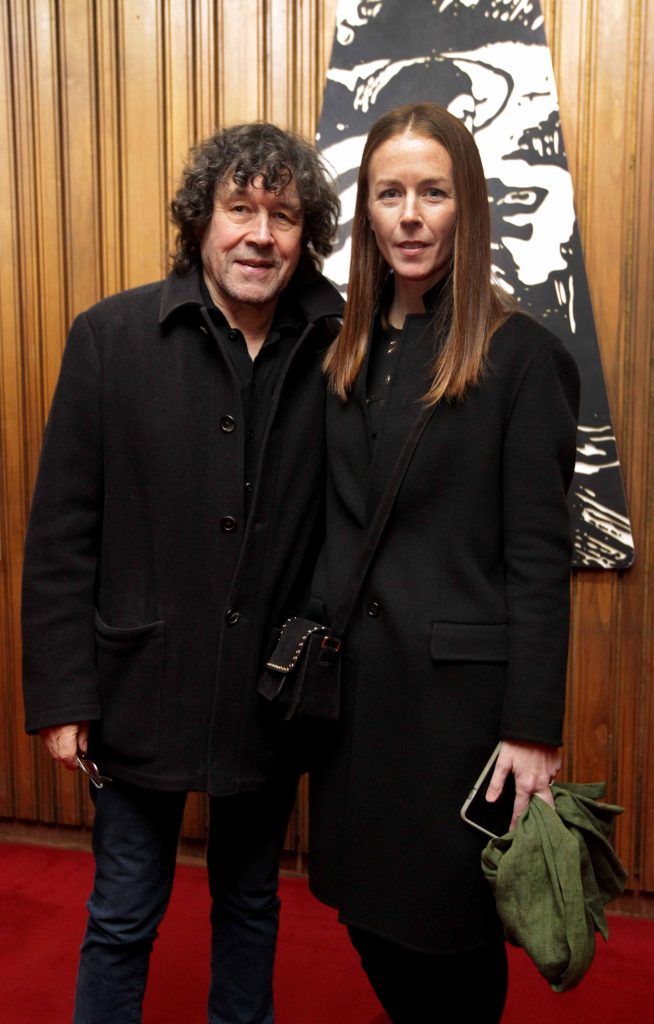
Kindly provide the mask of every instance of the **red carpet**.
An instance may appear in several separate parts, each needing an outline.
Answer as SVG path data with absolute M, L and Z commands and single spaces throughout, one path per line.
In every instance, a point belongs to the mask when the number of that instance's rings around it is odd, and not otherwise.
M 84 903 L 92 881 L 92 860 L 89 854 L 35 846 L 0 844 L 0 1021 L 4 1024 L 70 1024 L 77 952 L 85 920 Z M 384 1024 L 385 1020 L 334 913 L 314 901 L 302 879 L 283 879 L 282 887 L 283 906 L 276 983 L 277 1024 Z M 654 923 L 612 916 L 610 944 L 606 945 L 600 940 L 594 964 L 581 985 L 569 994 L 554 995 L 521 951 L 510 950 L 511 989 L 503 1024 L 641 1024 L 654 1018 Z M 144 1024 L 202 1024 L 206 1019 L 204 1008 L 208 977 L 208 906 L 205 873 L 200 867 L 179 866 L 173 898 L 153 958 L 150 982 L 145 1004 Z

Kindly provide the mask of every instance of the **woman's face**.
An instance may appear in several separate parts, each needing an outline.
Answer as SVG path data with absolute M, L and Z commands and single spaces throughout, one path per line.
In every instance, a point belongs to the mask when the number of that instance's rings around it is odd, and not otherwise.
M 368 212 L 370 225 L 381 253 L 396 275 L 396 284 L 420 283 L 422 292 L 426 291 L 447 273 L 453 249 L 456 223 L 456 202 L 454 194 L 451 159 L 444 147 L 431 138 L 409 132 L 391 137 L 376 149 L 371 158 L 368 173 Z

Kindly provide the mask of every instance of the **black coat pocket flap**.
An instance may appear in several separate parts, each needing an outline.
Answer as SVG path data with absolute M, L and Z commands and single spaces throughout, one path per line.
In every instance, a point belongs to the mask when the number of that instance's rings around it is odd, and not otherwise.
M 124 628 L 111 626 L 104 622 L 96 609 L 95 616 L 95 626 L 97 635 L 105 639 L 128 643 L 152 637 L 162 636 L 165 632 L 165 621 L 161 620 L 150 623 Z
M 431 651 L 432 659 L 444 661 L 477 661 L 500 662 L 507 660 L 507 624 L 478 624 L 443 622 L 432 622 Z

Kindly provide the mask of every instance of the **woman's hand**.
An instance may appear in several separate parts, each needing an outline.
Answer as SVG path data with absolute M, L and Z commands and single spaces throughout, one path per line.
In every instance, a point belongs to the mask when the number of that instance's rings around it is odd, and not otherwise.
M 493 775 L 486 794 L 486 799 L 490 802 L 497 800 L 501 793 L 507 777 L 511 771 L 515 778 L 516 795 L 510 829 L 514 828 L 520 815 L 527 807 L 531 798 L 535 794 L 554 808 L 554 802 L 550 786 L 562 764 L 559 747 L 506 740 L 502 742 Z

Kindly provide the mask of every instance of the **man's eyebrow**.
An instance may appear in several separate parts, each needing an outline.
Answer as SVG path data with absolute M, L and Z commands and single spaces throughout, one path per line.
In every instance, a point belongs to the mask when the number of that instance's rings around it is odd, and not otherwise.
M 220 191 L 229 198 L 242 198 L 247 197 L 247 188 L 231 183 L 223 183 L 220 187 Z
M 234 183 L 233 184 L 225 183 L 222 188 L 225 198 L 229 199 L 250 198 L 248 186 L 241 186 Z M 278 204 L 280 208 L 299 215 L 302 214 L 303 209 L 301 201 L 285 198 L 284 200 L 278 197 Z M 268 190 L 271 194 L 275 194 L 273 190 Z
M 282 209 L 297 213 L 302 213 L 302 205 L 300 201 L 286 200 L 280 200 L 278 204 Z

